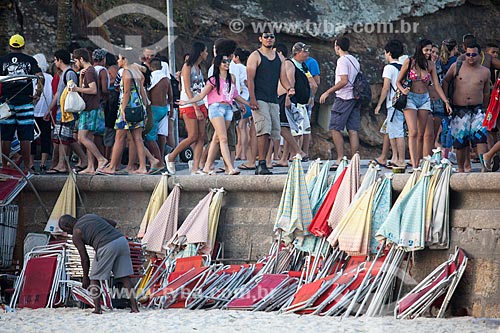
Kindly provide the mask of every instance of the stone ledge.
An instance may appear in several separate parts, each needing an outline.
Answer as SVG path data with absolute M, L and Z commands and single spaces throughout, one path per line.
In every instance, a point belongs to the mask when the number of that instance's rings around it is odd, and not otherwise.
M 180 184 L 185 191 L 203 191 L 210 188 L 223 187 L 228 191 L 255 192 L 282 191 L 287 175 L 255 176 L 240 175 L 236 176 L 193 176 L 183 175 L 169 177 L 168 184 L 171 189 L 175 183 Z M 77 184 L 82 191 L 133 192 L 152 191 L 159 180 L 161 176 L 151 176 L 129 175 L 127 176 L 77 176 Z M 469 174 L 452 174 L 450 182 L 450 190 L 460 192 L 466 191 L 471 192 L 484 191 L 489 192 L 500 191 L 500 173 L 471 173 Z M 43 192 L 60 191 L 66 180 L 66 176 L 52 176 L 35 176 L 31 179 L 37 190 Z M 393 175 L 393 188 L 396 192 L 400 192 L 411 175 Z

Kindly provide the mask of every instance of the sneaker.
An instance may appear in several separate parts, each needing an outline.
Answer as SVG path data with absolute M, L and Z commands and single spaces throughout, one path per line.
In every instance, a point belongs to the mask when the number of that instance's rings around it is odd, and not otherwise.
M 267 166 L 263 165 L 258 165 L 255 172 L 255 175 L 270 175 L 274 174 L 272 172 L 268 170 Z
M 167 169 L 168 172 L 172 175 L 174 175 L 176 172 L 175 166 L 175 162 L 170 162 L 169 159 L 169 155 L 171 154 L 167 154 L 165 157 L 165 162 Z

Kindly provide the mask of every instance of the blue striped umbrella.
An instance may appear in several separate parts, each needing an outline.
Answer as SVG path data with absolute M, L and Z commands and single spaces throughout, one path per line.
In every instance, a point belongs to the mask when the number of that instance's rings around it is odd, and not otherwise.
M 324 163 L 324 164 L 320 172 L 317 176 L 313 187 L 309 194 L 311 206 L 317 208 L 312 210 L 312 213 L 314 216 L 322 201 L 322 197 L 324 192 L 329 188 L 328 183 L 328 175 L 330 166 L 330 162 L 328 161 Z
M 392 200 L 392 174 L 387 174 L 383 179 L 381 184 L 378 189 L 373 200 L 372 211 L 372 223 L 371 227 L 370 248 L 371 253 L 377 253 L 377 247 L 379 246 L 379 242 L 376 240 L 375 235 L 385 220 L 386 220 L 391 208 Z
M 290 244 L 296 237 L 300 240 L 309 234 L 308 229 L 312 219 L 312 213 L 303 170 L 300 158 L 295 157 L 289 170 L 283 191 L 274 226 L 273 231 L 280 234 L 285 244 Z
M 378 241 L 386 239 L 390 243 L 394 243 L 405 251 L 411 251 L 423 249 L 425 245 L 425 218 L 427 197 L 430 177 L 430 173 L 424 174 L 411 190 L 399 201 L 395 203 L 386 220 L 377 232 L 376 237 Z

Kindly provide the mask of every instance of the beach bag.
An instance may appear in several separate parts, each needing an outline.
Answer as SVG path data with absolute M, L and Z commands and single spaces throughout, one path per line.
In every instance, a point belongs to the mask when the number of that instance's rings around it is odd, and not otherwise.
M 298 132 L 296 133 L 302 132 L 301 124 L 303 123 L 304 117 L 300 109 L 298 108 L 297 108 L 296 104 L 292 103 L 289 107 L 285 107 L 285 114 L 287 118 L 290 128 L 291 132 L 292 131 Z
M 496 125 L 497 120 L 500 109 L 500 77 L 496 82 L 492 91 L 488 108 L 484 119 L 482 125 L 487 128 L 488 131 L 491 131 Z
M 130 123 L 136 123 L 140 122 L 144 120 L 144 108 L 140 92 L 137 88 L 135 80 L 132 76 L 132 81 L 135 89 L 138 95 L 140 101 L 140 105 L 132 107 L 133 106 L 127 106 L 125 109 L 125 113 L 126 121 Z
M 404 94 L 398 89 L 393 97 L 392 101 L 392 105 L 395 110 L 403 111 L 406 108 L 408 96 Z M 412 65 L 412 60 L 410 60 L 410 63 L 405 75 L 406 78 L 403 82 L 403 86 L 407 87 L 411 87 L 412 82 L 409 78 L 409 71 Z
M 75 91 L 71 91 L 69 90 L 75 86 L 74 81 L 70 80 L 67 85 L 67 88 L 66 88 L 68 92 L 66 97 L 64 101 L 64 111 L 66 112 L 73 113 L 77 113 L 82 111 L 86 108 L 85 102 L 81 96 L 76 92 Z
M 353 95 L 355 99 L 361 102 L 361 104 L 365 106 L 371 104 L 372 97 L 371 88 L 363 73 L 360 68 L 353 82 L 351 83 L 353 87 Z M 351 64 L 355 67 L 353 62 L 347 57 Z
M 407 104 L 407 95 L 403 94 L 398 88 L 398 90 L 395 94 L 392 101 L 392 105 L 395 110 L 397 110 L 401 111 L 405 109 Z

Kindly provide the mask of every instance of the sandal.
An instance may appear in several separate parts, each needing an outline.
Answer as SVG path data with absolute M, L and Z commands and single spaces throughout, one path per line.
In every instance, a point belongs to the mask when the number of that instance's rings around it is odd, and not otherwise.
M 227 174 L 229 175 L 239 175 L 240 173 L 240 171 L 234 169 Z

